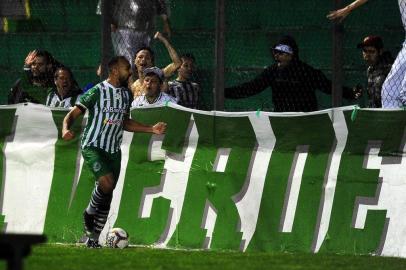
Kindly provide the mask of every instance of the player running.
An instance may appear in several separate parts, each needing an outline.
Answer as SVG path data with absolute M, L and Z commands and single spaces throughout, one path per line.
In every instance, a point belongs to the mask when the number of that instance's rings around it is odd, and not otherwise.
M 406 104 L 406 41 L 405 41 L 400 52 L 399 52 L 385 81 L 382 87 L 382 108 L 398 108 Z M 335 11 L 331 11 L 327 16 L 330 20 L 334 20 L 343 21 L 353 10 L 366 3 L 369 0 L 357 0 L 343 8 Z M 403 25 L 406 31 L 406 0 L 398 0 L 399 7 L 401 15 Z
M 119 177 L 121 161 L 121 152 L 120 148 L 124 130 L 132 132 L 146 132 L 158 134 L 165 134 L 166 127 L 166 123 L 160 122 L 152 126 L 144 125 L 133 120 L 129 119 L 130 108 L 132 100 L 132 95 L 127 87 L 128 83 L 128 79 L 131 74 L 130 64 L 126 58 L 122 56 L 116 56 L 109 61 L 108 66 L 108 78 L 91 89 L 82 96 L 79 101 L 66 116 L 63 121 L 62 138 L 65 140 L 71 140 L 75 135 L 70 129 L 76 118 L 83 114 L 88 110 L 89 114 L 88 120 L 83 135 L 81 142 L 82 154 L 85 162 L 96 178 L 96 184 L 91 196 L 91 199 L 83 214 L 85 231 L 88 238 L 86 242 L 87 247 L 94 248 L 101 247 L 98 241 L 99 236 L 106 222 L 110 207 L 113 191 Z

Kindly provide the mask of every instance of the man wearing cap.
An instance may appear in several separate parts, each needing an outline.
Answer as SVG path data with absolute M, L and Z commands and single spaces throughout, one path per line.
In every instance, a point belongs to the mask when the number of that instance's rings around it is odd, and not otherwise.
M 368 107 L 373 108 L 382 108 L 381 95 L 382 86 L 391 68 L 393 62 L 393 58 L 390 52 L 383 50 L 384 46 L 381 37 L 377 36 L 368 36 L 363 39 L 363 41 L 356 46 L 362 50 L 362 55 L 367 65 L 367 91 L 369 100 Z
M 132 103 L 132 107 L 143 107 L 153 105 L 163 105 L 169 102 L 176 103 L 176 100 L 171 96 L 161 91 L 161 89 L 164 79 L 164 74 L 162 70 L 157 67 L 150 67 L 143 70 L 144 75 L 144 79 L 142 85 L 144 94 L 140 96 L 136 97 Z
M 272 49 L 273 56 L 276 62 L 266 69 L 254 79 L 243 84 L 225 89 L 225 97 L 234 99 L 245 98 L 259 93 L 269 87 L 272 89 L 272 99 L 274 106 L 274 111 L 279 112 L 293 112 L 291 111 L 305 112 L 318 110 L 318 105 L 315 91 L 320 90 L 331 95 L 332 88 L 332 84 L 320 70 L 318 70 L 299 60 L 299 50 L 295 40 L 289 36 L 284 36 L 279 41 Z M 348 99 L 353 99 L 357 97 L 356 93 L 350 88 L 343 87 L 343 96 Z
M 391 69 L 382 86 L 381 97 L 382 95 L 382 108 L 398 108 L 406 105 L 406 41 L 404 41 L 401 51 L 398 54 L 393 64 Z M 330 12 L 327 16 L 328 19 L 333 20 L 343 21 L 352 11 L 368 2 L 368 0 L 356 0 L 351 3 L 343 8 L 336 10 Z M 406 0 L 398 0 L 399 8 L 404 29 L 406 30 Z

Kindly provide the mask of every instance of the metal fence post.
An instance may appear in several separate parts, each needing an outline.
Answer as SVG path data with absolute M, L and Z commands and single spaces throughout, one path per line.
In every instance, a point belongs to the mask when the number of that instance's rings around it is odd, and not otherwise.
M 332 68 L 332 107 L 338 107 L 342 105 L 342 97 L 343 75 L 343 46 L 344 28 L 342 23 L 335 21 L 333 25 L 333 37 Z M 342 0 L 335 0 L 334 9 L 336 10 L 342 7 Z
M 110 56 L 112 48 L 111 39 L 111 20 L 112 0 L 101 0 L 101 11 L 102 15 L 101 20 L 101 58 L 100 56 L 101 62 L 101 75 L 100 79 L 102 80 L 106 79 L 108 75 L 108 71 L 107 66 Z
M 224 88 L 225 82 L 224 78 L 225 66 L 224 54 L 225 36 L 225 0 L 216 0 L 216 18 L 215 51 L 215 64 L 216 66 L 215 71 L 215 75 L 213 93 L 213 97 L 214 109 L 220 111 L 224 110 Z

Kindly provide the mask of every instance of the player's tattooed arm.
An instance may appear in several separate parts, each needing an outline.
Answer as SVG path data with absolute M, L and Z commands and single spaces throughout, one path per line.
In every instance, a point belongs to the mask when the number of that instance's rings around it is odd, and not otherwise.
M 353 10 L 366 3 L 369 0 L 357 0 L 353 2 L 345 7 L 344 8 L 333 11 L 330 12 L 327 16 L 328 19 L 332 20 L 336 20 L 340 22 L 342 22 Z
M 156 32 L 154 38 L 159 40 L 164 44 L 167 49 L 172 62 L 163 69 L 164 75 L 167 78 L 173 75 L 180 66 L 181 66 L 182 62 L 179 56 L 176 51 L 170 43 L 160 32 Z
M 63 121 L 62 134 L 62 138 L 67 141 L 68 141 L 74 138 L 75 137 L 75 133 L 71 130 L 70 129 L 76 119 L 77 118 L 82 114 L 83 114 L 85 110 L 83 107 L 77 105 L 72 108 L 72 109 L 65 117 Z

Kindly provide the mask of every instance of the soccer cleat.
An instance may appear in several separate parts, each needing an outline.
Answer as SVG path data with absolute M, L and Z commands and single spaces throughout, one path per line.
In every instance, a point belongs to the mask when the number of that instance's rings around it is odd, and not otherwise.
M 86 247 L 91 248 L 101 248 L 103 247 L 99 244 L 98 240 L 95 240 L 91 238 L 88 238 L 86 242 Z
M 85 234 L 83 235 L 82 236 L 79 240 L 78 240 L 76 244 L 78 245 L 82 245 L 86 243 L 89 237 Z
M 93 234 L 95 225 L 94 220 L 94 215 L 90 215 L 85 210 L 83 214 L 84 225 L 84 229 L 87 236 L 91 236 Z

